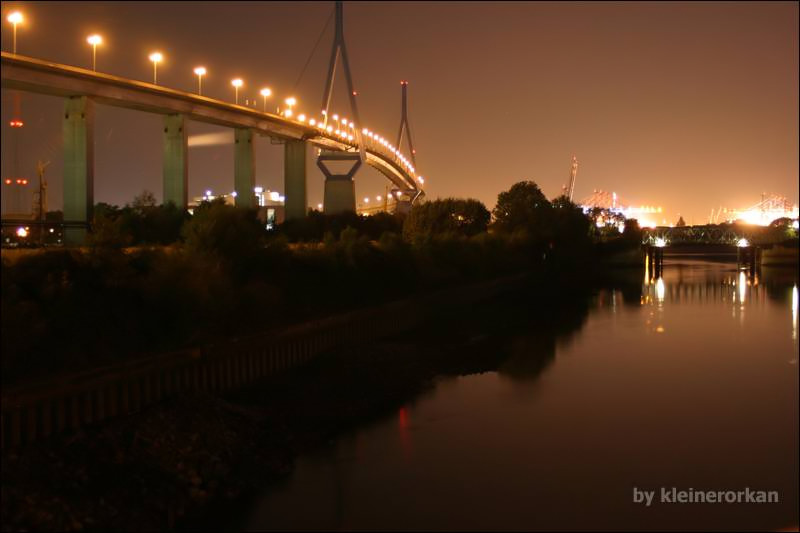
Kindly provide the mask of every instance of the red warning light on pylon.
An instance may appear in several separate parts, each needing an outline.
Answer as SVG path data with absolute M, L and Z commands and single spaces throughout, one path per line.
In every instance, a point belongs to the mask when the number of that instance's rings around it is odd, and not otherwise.
M 23 122 L 20 120 L 13 120 L 9 123 L 11 127 L 21 127 L 23 126 Z
M 7 185 L 11 185 L 12 181 L 11 179 L 5 179 L 5 184 Z

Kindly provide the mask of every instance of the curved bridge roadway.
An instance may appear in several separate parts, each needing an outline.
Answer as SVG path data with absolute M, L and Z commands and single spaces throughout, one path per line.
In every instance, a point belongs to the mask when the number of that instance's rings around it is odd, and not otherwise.
M 165 160 L 171 151 L 178 151 L 178 157 L 172 163 L 182 175 L 183 186 L 177 185 L 178 194 L 169 194 L 167 161 L 165 161 L 165 201 L 169 198 L 186 206 L 186 135 L 182 120 L 187 119 L 236 129 L 237 144 L 243 138 L 251 141 L 253 133 L 286 140 L 286 209 L 288 218 L 305 215 L 305 147 L 308 143 L 326 150 L 345 152 L 358 152 L 360 138 L 365 143 L 366 163 L 378 170 L 412 201 L 422 195 L 422 180 L 408 159 L 378 135 L 370 136 L 367 131 L 347 133 L 334 131 L 302 121 L 161 86 L 23 56 L 2 52 L 2 88 L 12 89 L 67 98 L 67 118 L 70 112 L 70 100 L 79 100 L 72 104 L 72 111 L 91 112 L 80 108 L 90 102 L 165 115 Z M 237 202 L 246 205 L 252 195 L 252 185 L 248 189 L 239 177 L 238 167 L 236 179 Z M 171 149 L 168 141 L 171 117 L 178 117 L 176 130 Z M 78 212 L 73 220 L 91 220 Z M 90 213 L 91 195 L 83 209 Z M 91 146 L 83 146 L 84 150 L 91 154 Z M 90 189 L 92 180 L 90 169 L 88 179 Z M 254 182 L 254 167 L 250 173 Z M 65 204 L 65 219 L 68 209 Z

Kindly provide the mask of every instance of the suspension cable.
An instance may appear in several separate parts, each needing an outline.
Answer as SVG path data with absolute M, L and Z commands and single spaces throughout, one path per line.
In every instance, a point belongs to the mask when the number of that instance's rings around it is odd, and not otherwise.
M 335 10 L 331 10 L 331 12 L 310 54 L 298 78 L 293 87 L 292 91 L 295 93 L 316 51 L 334 15 Z

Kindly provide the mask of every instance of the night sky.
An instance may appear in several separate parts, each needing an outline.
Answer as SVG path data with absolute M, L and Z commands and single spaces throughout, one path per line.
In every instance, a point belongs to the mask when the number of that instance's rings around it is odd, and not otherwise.
M 793 3 L 437 3 L 345 3 L 345 33 L 363 125 L 394 141 L 400 118 L 400 79 L 409 79 L 410 119 L 420 173 L 425 177 L 428 197 L 475 197 L 493 208 L 498 193 L 523 179 L 534 179 L 551 198 L 568 179 L 572 155 L 580 160 L 575 197 L 580 200 L 596 189 L 614 191 L 631 204 L 663 205 L 670 223 L 681 213 L 688 223 L 705 223 L 712 208 L 750 206 L 764 193 L 777 193 L 798 202 L 798 3 Z M 318 115 L 333 34 L 332 20 L 301 78 L 302 69 L 333 10 L 333 3 L 139 2 L 2 2 L 2 47 L 11 50 L 11 25 L 4 20 L 11 9 L 21 9 L 27 20 L 18 30 L 19 54 L 87 68 L 92 64 L 87 35 L 100 32 L 106 42 L 98 50 L 98 71 L 150 82 L 149 53 L 158 49 L 166 56 L 159 69 L 159 84 L 191 92 L 197 87 L 193 67 L 205 65 L 204 95 L 233 101 L 232 77 L 244 78 L 240 99 L 255 98 L 260 87 L 270 86 L 279 100 L 296 95 L 300 111 Z M 145 188 L 161 196 L 161 119 L 157 116 L 100 106 L 96 118 L 96 201 L 124 204 Z M 13 141 L 8 123 L 18 108 L 25 123 L 19 147 L 19 170 L 26 177 L 34 177 L 37 158 L 53 161 L 48 171 L 51 210 L 61 206 L 60 99 L 2 91 L 2 177 L 13 174 Z M 190 149 L 190 198 L 208 189 L 225 193 L 233 189 L 233 147 L 226 144 Z M 257 183 L 282 192 L 282 148 L 262 138 L 257 145 Z M 357 198 L 382 194 L 388 182 L 369 168 L 356 176 Z M 322 175 L 309 160 L 309 205 L 322 202 Z M 334 111 L 349 115 L 342 70 L 338 71 Z M 190 136 L 224 130 L 192 122 Z

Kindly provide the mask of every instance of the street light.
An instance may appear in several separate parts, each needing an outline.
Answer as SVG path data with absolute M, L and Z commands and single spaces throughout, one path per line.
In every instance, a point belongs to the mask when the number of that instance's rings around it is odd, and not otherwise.
M 155 52 L 149 55 L 149 59 L 153 62 L 154 68 L 154 78 L 153 84 L 157 86 L 157 64 L 163 60 L 163 55 L 159 52 Z
M 234 86 L 235 90 L 235 102 L 237 106 L 238 104 L 238 89 L 243 85 L 243 81 L 239 78 L 238 78 L 231 80 L 231 84 Z
M 17 42 L 16 35 L 17 25 L 23 22 L 24 18 L 22 14 L 18 11 L 14 11 L 8 15 L 7 19 L 13 26 L 13 53 L 16 54 L 17 52 Z
M 198 76 L 198 95 L 202 95 L 202 76 L 206 75 L 207 71 L 205 67 L 199 66 L 194 69 L 194 73 Z
M 272 92 L 270 88 L 265 88 L 261 89 L 260 93 L 263 98 L 264 112 L 268 111 L 267 110 L 266 103 L 267 97 L 271 96 Z
M 92 46 L 92 70 L 96 72 L 96 49 L 98 45 L 102 44 L 102 36 L 95 34 L 91 35 L 87 38 L 87 42 Z
M 285 102 L 289 107 L 285 114 L 287 117 L 291 117 L 293 113 L 292 108 L 295 104 L 296 105 L 297 101 L 295 97 L 290 97 L 285 100 Z

